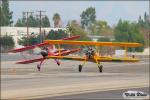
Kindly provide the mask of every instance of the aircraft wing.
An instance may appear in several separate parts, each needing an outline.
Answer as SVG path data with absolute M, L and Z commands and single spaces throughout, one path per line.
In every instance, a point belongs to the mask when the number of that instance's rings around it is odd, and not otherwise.
M 64 44 L 79 45 L 87 45 L 102 46 L 117 46 L 132 47 L 136 47 L 141 46 L 143 45 L 139 43 L 135 43 L 121 42 L 100 42 L 86 41 L 74 41 L 60 40 L 45 40 L 44 43 L 55 44 Z
M 97 60 L 101 62 L 138 62 L 139 60 L 140 59 L 128 57 L 118 58 L 111 57 L 105 56 L 100 56 L 102 57 L 98 57 Z
M 8 51 L 8 52 L 12 52 L 15 53 L 24 51 L 34 49 L 36 47 L 40 47 L 46 45 L 48 45 L 48 43 L 40 43 L 40 44 L 29 46 L 28 46 L 21 48 L 13 49 Z
M 58 59 L 71 60 L 84 61 L 86 59 L 81 57 L 76 57 L 64 56 L 48 56 L 47 59 Z
M 128 58 L 130 57 L 126 58 L 119 58 L 105 57 L 103 56 L 96 59 L 101 62 L 137 62 L 140 60 L 136 58 Z M 47 59 L 58 59 L 71 60 L 79 61 L 83 61 L 87 60 L 85 61 L 95 62 L 95 60 L 93 59 L 89 59 L 82 57 L 75 57 L 71 56 L 73 57 L 67 56 L 48 56 Z
M 15 53 L 24 51 L 34 49 L 35 47 L 39 47 L 47 45 L 50 45 L 47 43 L 39 43 L 39 44 L 28 46 L 21 48 L 13 49 L 8 51 L 8 52 L 12 52 Z M 66 38 L 60 39 L 63 40 L 69 40 L 76 39 L 80 37 L 79 35 L 75 35 L 77 36 L 73 36 Z
M 81 50 L 82 49 L 71 49 L 73 50 L 68 50 L 58 53 L 52 54 L 55 56 L 60 56 L 58 55 L 64 56 L 69 55 L 69 54 L 77 52 Z M 38 62 L 44 59 L 45 58 L 42 57 L 34 59 L 24 60 L 16 62 L 18 64 L 27 64 L 31 63 Z
M 38 62 L 44 59 L 43 57 L 34 59 L 24 60 L 16 62 L 18 64 L 27 64 L 31 63 Z

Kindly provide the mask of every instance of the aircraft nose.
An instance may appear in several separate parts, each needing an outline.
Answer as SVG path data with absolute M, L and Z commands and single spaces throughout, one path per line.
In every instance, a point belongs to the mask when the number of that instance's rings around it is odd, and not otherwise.
M 41 55 L 44 57 L 48 56 L 48 52 L 45 51 L 41 51 Z

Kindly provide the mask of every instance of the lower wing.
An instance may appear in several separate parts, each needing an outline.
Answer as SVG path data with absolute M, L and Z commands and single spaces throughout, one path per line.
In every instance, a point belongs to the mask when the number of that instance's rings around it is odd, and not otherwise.
M 138 62 L 139 60 L 140 59 L 127 57 L 125 58 L 116 58 L 110 57 L 100 56 L 102 57 L 97 57 L 97 59 L 96 60 L 100 62 Z M 48 56 L 47 59 L 58 59 L 71 60 L 80 61 L 84 61 L 87 60 L 85 61 L 95 62 L 95 60 L 93 59 L 89 59 L 82 57 L 77 57 L 63 56 Z
M 39 47 L 44 46 L 49 44 L 47 43 L 42 43 L 38 44 L 29 46 L 26 46 L 22 48 L 13 49 L 8 51 L 9 52 L 15 53 L 20 52 L 22 52 L 28 50 L 34 49 L 35 47 Z
M 71 60 L 83 61 L 87 59 L 85 58 L 79 57 L 75 57 L 63 56 L 48 56 L 47 59 L 58 59 Z
M 16 62 L 18 64 L 27 64 L 41 61 L 45 58 L 42 57 L 40 58 L 33 59 L 25 60 L 24 60 Z M 59 54 L 60 53 L 54 54 L 56 56 L 61 55 L 65 56 L 63 55 L 69 55 L 71 53 L 77 52 L 81 50 L 82 49 L 71 49 L 73 50 L 68 50 L 64 51 Z M 60 61 L 57 61 L 57 65 L 59 62 Z
M 120 58 L 116 58 L 105 56 L 100 56 L 102 57 L 98 57 L 97 60 L 101 62 L 138 62 L 139 60 L 140 59 L 128 57 Z
M 27 64 L 35 62 L 38 62 L 44 60 L 44 58 L 42 57 L 40 58 L 33 59 L 25 60 L 24 60 L 16 62 L 18 64 Z

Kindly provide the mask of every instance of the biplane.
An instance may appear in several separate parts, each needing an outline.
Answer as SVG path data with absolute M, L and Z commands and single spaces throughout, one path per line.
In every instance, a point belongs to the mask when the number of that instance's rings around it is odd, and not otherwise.
M 64 56 L 69 55 L 69 54 L 81 51 L 80 47 L 79 49 L 60 49 L 58 53 L 58 51 L 53 44 L 45 43 L 41 43 L 39 44 L 28 46 L 21 48 L 14 49 L 7 51 L 9 52 L 16 53 L 25 51 L 33 49 L 39 47 L 41 48 L 40 55 L 41 53 L 42 57 L 31 59 L 25 60 L 27 59 L 16 62 L 18 64 L 27 64 L 37 62 L 41 61 L 40 62 L 38 65 L 37 63 L 37 69 L 40 71 L 42 63 L 45 62 L 43 61 L 47 59 L 44 57 L 49 56 L 61 56 L 59 55 Z M 73 36 L 66 38 L 60 39 L 63 40 L 70 40 L 80 38 L 80 36 L 78 35 L 74 36 Z M 60 63 L 58 59 L 54 59 L 58 66 L 60 65 Z
M 143 45 L 139 43 L 135 43 L 121 42 L 100 42 L 84 41 L 76 41 L 60 40 L 45 40 L 44 43 L 52 44 L 54 45 L 58 45 L 59 49 L 58 47 L 59 54 L 61 54 L 61 50 L 60 49 L 61 45 L 66 44 L 71 45 L 75 45 L 92 46 L 97 46 L 95 47 L 102 46 L 111 46 L 124 47 L 125 49 L 125 53 L 124 57 L 120 58 L 116 58 L 107 56 L 101 56 L 98 51 L 100 50 L 93 50 L 92 48 L 88 48 L 88 49 L 85 53 L 83 57 L 79 56 L 63 56 L 61 55 L 55 56 L 49 55 L 51 56 L 45 56 L 46 59 L 61 59 L 70 60 L 83 61 L 83 64 L 80 64 L 78 67 L 78 71 L 80 72 L 82 71 L 82 67 L 84 66 L 87 61 L 96 63 L 100 73 L 101 72 L 103 71 L 103 67 L 100 62 L 138 62 L 139 60 L 139 59 L 134 57 L 134 56 L 131 57 L 127 56 L 127 48 L 130 47 L 136 47 L 141 46 Z

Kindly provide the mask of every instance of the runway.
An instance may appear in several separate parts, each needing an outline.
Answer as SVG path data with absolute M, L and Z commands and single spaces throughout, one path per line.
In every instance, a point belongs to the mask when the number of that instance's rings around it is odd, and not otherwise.
M 147 94 L 149 93 L 149 87 L 143 87 L 141 88 L 132 88 L 126 89 L 128 88 L 124 89 L 120 89 L 105 91 L 101 91 L 95 92 L 85 93 L 70 95 L 59 96 L 53 97 L 48 97 L 37 99 L 38 100 L 57 100 L 61 99 L 62 100 L 62 99 L 66 100 L 71 98 L 73 100 L 94 100 L 92 99 L 96 100 L 95 99 L 97 100 L 102 99 L 102 100 L 106 99 L 104 100 L 110 99 L 108 100 L 114 99 L 112 100 L 116 99 L 115 100 L 119 99 L 119 100 L 121 99 L 122 100 L 124 99 L 123 94 L 125 92 L 130 90 L 131 91 L 141 91 Z
M 58 96 L 72 95 L 86 93 L 105 91 L 109 91 L 129 88 L 127 89 L 149 87 L 149 62 L 148 58 L 143 58 L 145 59 L 137 63 L 102 63 L 104 67 L 103 73 L 99 73 L 97 66 L 93 63 L 87 63 L 84 67 L 82 72 L 80 74 L 78 71 L 78 65 L 82 63 L 82 62 L 77 61 L 73 61 L 61 60 L 61 66 L 57 66 L 54 62 L 55 61 L 51 60 L 46 61 L 42 67 L 42 69 L 39 73 L 36 68 L 37 63 L 30 64 L 26 65 L 19 65 L 15 64 L 15 61 L 11 60 L 6 61 L 6 60 L 1 62 L 1 98 L 4 99 L 28 99 L 47 98 L 51 98 L 55 97 L 56 100 Z M 109 98 L 109 95 L 105 95 L 106 99 Z M 100 98 L 102 97 L 98 97 L 96 98 Z

